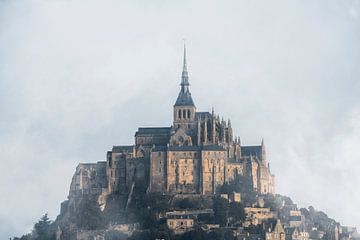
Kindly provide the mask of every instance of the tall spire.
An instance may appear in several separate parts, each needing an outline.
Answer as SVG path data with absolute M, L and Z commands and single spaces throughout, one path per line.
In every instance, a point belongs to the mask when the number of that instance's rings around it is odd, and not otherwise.
M 179 93 L 178 97 L 174 106 L 195 106 L 191 96 L 191 94 L 189 90 L 189 78 L 187 68 L 186 50 L 186 46 L 184 41 L 184 50 L 183 63 L 183 67 L 181 79 L 181 89 Z
M 187 92 L 188 90 L 189 83 L 188 78 L 189 80 L 187 68 L 186 53 L 186 46 L 184 41 L 184 48 L 183 65 L 182 77 L 181 84 L 181 89 L 183 92 Z

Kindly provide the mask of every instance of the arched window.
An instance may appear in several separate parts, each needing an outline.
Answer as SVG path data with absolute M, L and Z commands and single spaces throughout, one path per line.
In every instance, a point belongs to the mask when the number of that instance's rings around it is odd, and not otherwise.
M 183 119 L 186 119 L 186 110 L 183 110 Z
M 190 119 L 190 113 L 191 115 L 190 110 L 188 110 L 187 115 L 188 119 Z
M 178 110 L 178 118 L 181 119 L 181 110 Z

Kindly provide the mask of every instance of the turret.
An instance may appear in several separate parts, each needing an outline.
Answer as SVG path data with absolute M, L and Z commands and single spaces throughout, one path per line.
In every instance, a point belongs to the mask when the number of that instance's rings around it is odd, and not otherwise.
M 235 151 L 236 159 L 240 159 L 241 157 L 241 144 L 240 137 L 235 137 Z
M 224 144 L 226 144 L 226 123 L 222 118 L 222 139 Z
M 262 154 L 261 158 L 262 160 L 266 165 L 266 151 L 265 147 L 264 140 L 262 137 L 261 146 L 261 156 Z
M 229 143 L 232 143 L 233 141 L 233 131 L 231 125 L 231 121 L 229 118 L 228 123 L 228 129 Z
M 198 118 L 197 125 L 197 145 L 200 146 L 201 144 L 201 122 L 200 118 Z
M 208 122 L 207 117 L 205 117 L 204 128 L 204 140 L 203 144 L 206 145 L 207 143 L 207 120 Z
M 212 144 L 216 144 L 216 117 L 214 113 L 214 108 L 212 108 L 212 115 L 211 124 L 212 122 L 211 131 L 211 135 L 212 133 L 211 138 Z

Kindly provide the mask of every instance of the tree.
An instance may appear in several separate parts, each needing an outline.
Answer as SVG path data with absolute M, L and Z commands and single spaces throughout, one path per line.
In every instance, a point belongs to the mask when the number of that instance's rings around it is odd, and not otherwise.
M 218 196 L 216 197 L 215 197 L 213 205 L 214 214 L 214 218 L 216 222 L 217 223 L 221 225 L 219 226 L 224 226 L 227 224 L 228 210 L 228 200 Z
M 200 226 L 195 226 L 194 230 L 187 232 L 186 232 L 183 234 L 175 237 L 176 240 L 201 240 L 206 239 L 205 235 L 206 235 L 204 231 L 202 230 Z
M 20 237 L 14 237 L 12 240 L 31 240 L 32 238 L 31 239 L 31 234 L 25 234 L 27 235 L 23 235 L 23 236 L 19 238 Z M 10 237 L 10 240 L 12 239 Z
M 128 239 L 128 236 L 127 235 L 123 233 L 118 231 L 113 231 L 113 230 L 111 231 L 107 231 L 105 234 L 105 240 L 124 240 Z
M 245 217 L 245 214 L 243 205 L 240 203 L 235 202 L 231 202 L 229 206 L 229 217 L 231 217 L 232 218 L 234 222 L 240 221 L 244 221 Z
M 154 239 L 151 234 L 150 231 L 146 230 L 147 231 L 135 231 L 132 235 L 132 236 L 127 239 L 129 240 L 150 240 Z
M 46 212 L 34 226 L 33 232 L 33 236 L 35 240 L 49 240 L 54 238 L 54 233 L 51 232 L 51 221 L 49 218 L 47 213 Z M 25 237 L 24 239 L 26 239 Z
M 75 222 L 78 227 L 84 229 L 89 230 L 93 230 L 100 229 L 104 228 L 106 224 L 102 213 L 96 200 L 92 197 L 85 196 L 87 197 L 83 197 L 79 204 L 78 208 L 75 211 Z
M 266 195 L 264 199 L 265 203 L 264 207 L 270 208 L 271 211 L 277 211 L 280 207 L 281 209 L 282 202 L 281 198 L 276 198 L 275 196 L 271 195 Z
M 152 235 L 153 235 L 155 239 L 161 239 L 168 240 L 172 239 L 172 233 L 170 229 L 168 227 L 166 223 L 162 223 L 164 224 L 157 225 L 159 226 L 151 229 Z

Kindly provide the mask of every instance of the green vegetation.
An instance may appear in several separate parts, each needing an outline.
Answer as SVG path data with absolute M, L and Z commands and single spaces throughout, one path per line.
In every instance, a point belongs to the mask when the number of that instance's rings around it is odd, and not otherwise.
M 226 226 L 227 224 L 227 220 L 229 208 L 228 207 L 229 205 L 228 200 L 220 197 L 216 197 L 214 200 L 213 206 L 215 223 L 221 224 L 219 225 L 222 226 Z
M 212 231 L 206 232 L 201 229 L 201 228 L 196 228 L 192 231 L 187 232 L 182 235 L 177 236 L 173 239 L 178 240 L 201 240 L 205 239 L 208 240 L 232 240 L 236 239 L 233 235 L 232 231 L 228 229 L 217 229 Z
M 216 224 L 220 224 L 220 226 L 226 226 L 229 224 L 234 224 L 239 223 L 239 222 L 244 220 L 245 218 L 244 208 L 242 204 L 240 203 L 233 202 L 229 203 L 228 200 L 221 197 L 215 197 L 213 205 L 214 215 L 214 221 Z
M 109 231 L 105 233 L 105 240 L 124 240 L 128 239 L 127 235 L 123 233 L 116 231 Z
M 79 203 L 79 204 L 73 215 L 73 221 L 79 228 L 87 230 L 92 230 L 101 229 L 105 228 L 106 224 L 104 217 L 95 198 L 91 197 L 83 197 Z
M 257 194 L 253 189 L 251 181 L 249 178 L 244 176 L 238 175 L 234 180 L 228 183 L 226 183 L 220 188 L 220 192 L 226 194 L 230 194 L 234 192 L 236 192 L 241 193 L 241 197 L 242 201 L 243 202 L 248 206 L 257 201 Z
M 51 225 L 52 223 L 49 218 L 47 213 L 46 212 L 34 226 L 31 234 L 23 235 L 22 237 L 18 238 L 19 237 L 14 237 L 13 240 L 51 240 L 55 239 L 55 231 L 53 230 Z
M 169 203 L 170 201 L 170 197 L 171 196 L 157 193 L 152 193 L 146 194 L 142 187 L 138 187 L 140 188 L 135 187 L 132 200 L 127 211 L 126 215 L 128 222 L 139 222 L 143 229 L 147 229 L 153 226 L 157 226 L 157 213 L 167 211 L 170 207 Z

